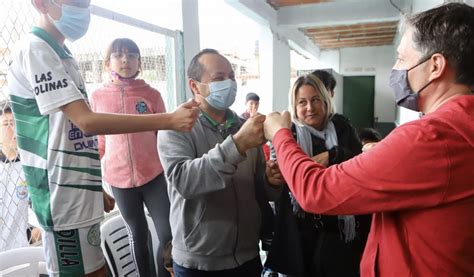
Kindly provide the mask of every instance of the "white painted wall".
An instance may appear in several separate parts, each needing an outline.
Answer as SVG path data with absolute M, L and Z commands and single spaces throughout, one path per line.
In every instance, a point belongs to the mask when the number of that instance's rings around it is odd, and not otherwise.
M 368 47 L 346 48 L 340 49 L 340 73 L 344 76 L 375 76 L 375 84 L 374 117 L 378 118 L 378 122 L 394 122 L 396 113 L 395 98 L 389 86 L 389 78 L 392 67 L 395 61 L 395 46 L 389 45 L 390 46 Z
M 319 58 L 320 62 L 319 68 L 330 68 L 334 70 L 335 72 L 340 73 L 340 50 L 325 50 L 327 51 L 322 51 Z
M 290 88 L 291 67 L 290 64 L 291 63 L 290 56 L 290 48 L 287 42 L 274 37 L 273 44 L 274 49 L 273 58 L 273 111 L 280 111 L 288 109 L 289 101 L 288 96 Z
M 261 86 L 258 95 L 259 93 L 261 99 L 259 111 L 262 113 L 268 113 L 272 111 L 279 111 L 286 110 L 288 106 L 288 95 L 290 87 L 290 77 L 291 73 L 290 68 L 290 49 L 286 41 L 270 31 L 268 28 L 262 28 L 260 43 L 259 45 L 260 49 L 260 82 Z
M 186 71 L 191 60 L 200 50 L 200 42 L 199 19 L 198 4 L 197 0 L 182 0 L 183 37 L 184 51 L 184 67 Z M 186 92 L 187 98 L 192 98 L 193 96 L 188 84 L 186 83 Z M 185 79 L 187 80 L 187 76 Z
M 339 74 L 333 70 L 333 72 L 332 73 L 336 80 L 336 86 L 334 92 L 334 96 L 332 100 L 335 107 L 336 112 L 342 114 L 343 112 L 343 76 Z
M 413 0 L 412 7 L 412 12 L 413 14 L 421 12 L 440 5 L 444 3 L 444 0 Z

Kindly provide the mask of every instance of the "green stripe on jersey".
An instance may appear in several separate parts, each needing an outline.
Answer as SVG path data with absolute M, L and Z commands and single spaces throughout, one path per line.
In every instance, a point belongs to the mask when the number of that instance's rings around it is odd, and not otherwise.
M 52 149 L 52 151 L 60 152 L 63 153 L 76 156 L 84 157 L 88 157 L 95 160 L 99 161 L 100 159 L 100 157 L 98 153 L 79 152 L 69 151 L 60 150 L 56 149 Z
M 95 191 L 103 191 L 102 185 L 90 185 L 72 184 L 59 184 L 58 186 L 66 188 L 82 189 L 86 190 Z
M 89 168 L 73 167 L 59 166 L 55 166 L 64 169 L 78 172 L 87 173 L 94 176 L 99 177 L 101 177 L 101 169 L 99 168 L 100 169 Z
M 53 228 L 53 223 L 50 202 L 50 191 L 48 181 L 47 170 L 24 165 L 23 168 L 28 186 L 28 192 L 33 204 L 33 209 L 41 226 L 43 226 L 46 230 L 49 227 Z
M 27 99 L 13 95 L 10 95 L 11 98 L 12 108 L 15 115 L 16 131 L 17 129 L 18 146 L 24 150 L 46 159 L 47 155 L 47 147 L 49 128 L 49 116 L 41 116 L 37 105 L 35 99 Z
M 83 257 L 82 254 L 80 237 L 79 233 L 79 229 L 72 229 L 74 230 L 58 231 L 53 231 L 54 237 L 54 241 L 56 248 L 56 253 L 58 261 L 59 271 L 60 276 L 84 276 L 85 274 Z

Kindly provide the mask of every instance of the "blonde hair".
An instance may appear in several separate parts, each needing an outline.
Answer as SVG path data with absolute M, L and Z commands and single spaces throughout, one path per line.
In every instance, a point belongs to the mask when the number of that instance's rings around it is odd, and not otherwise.
M 334 112 L 332 101 L 331 97 L 328 91 L 320 79 L 315 76 L 311 74 L 307 74 L 299 77 L 294 83 L 289 95 L 289 110 L 292 117 L 293 122 L 301 127 L 304 123 L 297 118 L 296 106 L 297 94 L 300 88 L 305 85 L 308 85 L 314 88 L 315 91 L 319 93 L 322 99 L 326 112 L 323 123 L 323 128 L 327 128 L 326 127 Z

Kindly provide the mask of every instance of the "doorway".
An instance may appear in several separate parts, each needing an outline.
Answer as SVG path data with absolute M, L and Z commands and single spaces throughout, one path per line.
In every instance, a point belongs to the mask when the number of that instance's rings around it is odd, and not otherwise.
M 374 127 L 374 106 L 375 84 L 375 80 L 374 76 L 348 76 L 343 78 L 343 114 L 348 117 L 355 128 Z

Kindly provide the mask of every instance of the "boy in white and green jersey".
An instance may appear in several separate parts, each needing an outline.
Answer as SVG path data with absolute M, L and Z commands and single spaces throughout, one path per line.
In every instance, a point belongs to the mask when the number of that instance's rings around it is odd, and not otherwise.
M 78 70 L 77 63 L 68 52 L 66 48 L 61 47 L 46 31 L 34 27 L 28 40 L 18 48 L 20 54 L 14 56 L 8 81 L 11 99 L 17 125 L 18 144 L 35 211 L 41 225 L 47 230 L 66 230 L 79 228 L 100 222 L 103 216 L 102 191 L 100 165 L 96 137 L 86 135 L 70 121 L 64 113 L 58 112 L 63 105 L 80 99 L 86 101 L 83 81 Z M 78 207 L 83 203 L 88 203 L 87 207 Z M 68 216 L 64 217 L 65 212 Z
M 193 126 L 199 113 L 197 101 L 183 104 L 171 113 L 147 115 L 123 115 L 95 113 L 91 111 L 87 102 L 84 83 L 80 75 L 78 65 L 64 44 L 65 39 L 73 41 L 83 36 L 87 31 L 90 20 L 89 0 L 32 0 L 33 5 L 40 13 L 39 23 L 15 51 L 7 78 L 17 129 L 17 139 L 22 162 L 34 210 L 40 223 L 44 229 L 43 239 L 48 270 L 51 275 L 78 276 L 103 276 L 105 272 L 104 261 L 100 247 L 99 223 L 102 219 L 104 210 L 100 163 L 96 137 L 87 134 L 114 134 L 166 129 L 189 131 Z

